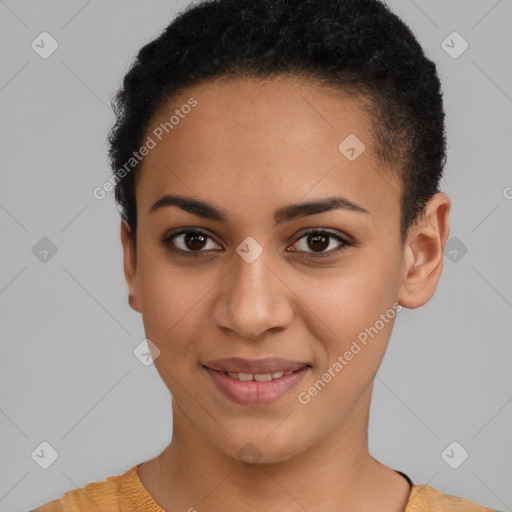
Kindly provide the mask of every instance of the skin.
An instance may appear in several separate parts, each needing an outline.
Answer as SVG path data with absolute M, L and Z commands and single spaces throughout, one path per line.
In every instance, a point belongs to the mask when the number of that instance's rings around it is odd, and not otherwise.
M 367 437 L 372 386 L 387 347 L 394 321 L 390 320 L 306 406 L 296 396 L 314 384 L 361 333 L 397 303 L 411 309 L 424 305 L 433 295 L 442 272 L 444 247 L 449 233 L 450 197 L 440 192 L 429 201 L 426 218 L 412 227 L 404 246 L 400 246 L 399 229 L 401 184 L 375 156 L 371 121 L 356 97 L 333 96 L 320 85 L 283 77 L 264 81 L 247 78 L 214 81 L 189 88 L 157 111 L 146 136 L 192 96 L 199 102 L 144 158 L 136 189 L 138 223 L 136 250 L 128 225 L 122 220 L 121 235 L 130 306 L 142 314 L 146 335 L 160 351 L 154 365 L 172 395 L 173 439 L 161 454 L 139 466 L 138 476 L 155 501 L 165 510 L 252 511 L 403 511 L 411 489 L 404 478 L 369 455 Z M 275 356 L 311 363 L 311 370 L 297 388 L 271 404 L 252 407 L 236 405 L 217 390 L 202 363 L 229 355 L 253 359 Z M 368 214 L 340 209 L 317 213 L 274 226 L 273 212 L 284 205 L 327 198 L 338 194 L 368 210 Z M 166 193 L 193 196 L 226 211 L 228 222 L 206 219 L 172 206 L 148 213 L 152 205 Z M 174 239 L 174 249 L 201 253 L 196 257 L 183 256 L 166 248 L 160 239 L 175 228 L 199 228 L 208 236 L 204 244 L 187 248 L 182 235 Z M 352 238 L 357 243 L 335 252 L 343 244 L 328 237 L 320 258 L 305 234 L 314 227 Z M 352 132 L 367 148 L 355 161 L 349 161 L 337 147 Z M 235 250 L 248 235 L 263 248 L 260 257 L 248 264 Z M 257 447 L 260 457 L 254 464 L 245 463 L 238 451 L 249 443 Z

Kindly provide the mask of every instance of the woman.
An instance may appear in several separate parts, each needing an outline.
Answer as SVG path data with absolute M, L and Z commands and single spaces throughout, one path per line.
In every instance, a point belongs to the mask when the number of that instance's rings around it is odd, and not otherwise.
M 444 249 L 449 233 L 450 198 L 438 189 L 446 157 L 442 95 L 436 69 L 402 21 L 377 0 L 222 0 L 199 3 L 180 14 L 159 37 L 141 49 L 116 98 L 116 121 L 109 138 L 116 199 L 121 209 L 121 236 L 130 307 L 141 313 L 153 361 L 173 399 L 173 439 L 161 454 L 122 473 L 73 491 L 39 508 L 35 512 L 222 510 L 264 511 L 490 511 L 485 507 L 413 482 L 407 474 L 381 464 L 368 452 L 367 431 L 373 383 L 400 309 L 424 306 L 434 294 L 442 271 Z

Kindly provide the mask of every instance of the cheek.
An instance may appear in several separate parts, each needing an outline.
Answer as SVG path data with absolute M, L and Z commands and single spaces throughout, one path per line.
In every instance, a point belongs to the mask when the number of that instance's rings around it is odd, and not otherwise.
M 331 335 L 340 340 L 357 335 L 359 331 L 372 324 L 391 306 L 394 300 L 396 284 L 388 271 L 379 270 L 366 264 L 356 268 L 344 269 L 319 279 L 303 280 L 299 288 L 294 289 L 297 294 L 310 309 L 309 317 L 315 317 L 331 329 Z
M 384 356 L 397 312 L 389 285 L 386 281 L 379 282 L 353 277 L 343 282 L 343 288 L 330 288 L 309 307 L 321 313 L 320 321 L 316 321 L 312 331 L 315 338 L 320 341 L 322 348 L 321 354 L 317 351 L 318 359 L 314 378 L 308 387 L 304 386 L 298 391 L 302 393 L 298 398 L 300 403 L 305 405 L 304 414 L 325 416 L 325 410 L 332 410 L 329 421 L 332 426 L 344 420 L 344 416 L 351 410 L 365 391 L 371 384 Z
M 142 312 L 147 335 L 151 338 L 150 333 L 156 341 L 162 343 L 167 336 L 171 334 L 174 326 L 178 325 L 179 319 L 185 317 L 193 300 L 190 296 L 193 292 L 195 286 L 185 286 L 184 274 L 178 268 L 167 265 L 162 259 L 148 254 L 147 259 L 142 256 L 139 260 L 139 283 L 142 305 Z
M 154 257 L 140 260 L 139 282 L 142 304 L 142 314 L 146 336 L 158 346 L 163 354 L 177 354 L 194 348 L 190 341 L 197 338 L 198 334 L 203 333 L 211 328 L 211 305 L 208 301 L 209 294 L 215 292 L 215 285 L 220 279 L 213 273 L 202 271 L 198 268 L 172 265 L 163 258 Z
M 332 392 L 348 384 L 352 385 L 358 382 L 362 385 L 372 377 L 368 367 L 376 371 L 384 355 L 399 305 L 395 302 L 397 287 L 397 273 L 390 268 L 382 268 L 382 263 L 376 260 L 348 269 L 341 270 L 322 281 L 304 282 L 300 292 L 307 307 L 303 312 L 305 321 L 309 322 L 307 328 L 322 345 L 322 354 L 318 354 L 318 371 L 322 373 L 329 369 L 339 377 L 332 380 L 338 382 L 331 387 Z M 334 369 L 333 366 L 339 357 L 344 358 Z

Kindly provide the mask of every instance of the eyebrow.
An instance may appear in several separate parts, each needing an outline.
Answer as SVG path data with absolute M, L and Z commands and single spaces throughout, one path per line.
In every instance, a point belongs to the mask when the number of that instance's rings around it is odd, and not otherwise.
M 335 196 L 318 200 L 287 205 L 279 208 L 274 213 L 274 220 L 276 225 L 296 219 L 307 216 L 321 213 L 336 209 L 346 210 L 371 215 L 369 211 L 360 205 L 356 204 L 341 196 Z M 190 197 L 170 194 L 166 194 L 159 199 L 153 204 L 148 213 L 153 213 L 161 209 L 169 207 L 176 206 L 184 211 L 204 218 L 221 222 L 227 222 L 229 217 L 227 211 L 201 200 Z

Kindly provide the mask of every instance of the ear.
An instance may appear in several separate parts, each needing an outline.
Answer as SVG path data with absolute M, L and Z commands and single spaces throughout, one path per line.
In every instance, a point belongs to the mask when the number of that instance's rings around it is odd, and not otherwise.
M 422 306 L 430 300 L 435 293 L 442 271 L 444 259 L 444 250 L 449 233 L 449 217 L 451 206 L 450 198 L 444 193 L 437 193 L 427 202 L 425 218 L 413 225 L 408 234 L 404 249 L 404 270 L 403 281 L 399 291 L 398 302 L 404 307 L 412 309 Z
M 134 245 L 131 229 L 126 221 L 122 218 L 121 223 L 121 240 L 123 248 L 124 260 L 123 265 L 125 278 L 128 286 L 129 300 L 128 300 L 130 307 L 136 311 L 141 312 L 142 310 L 140 303 L 137 270 L 137 266 L 136 251 Z

